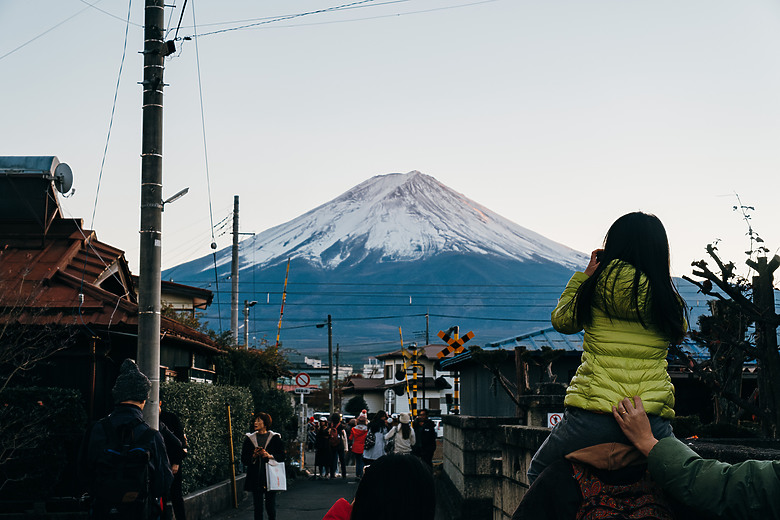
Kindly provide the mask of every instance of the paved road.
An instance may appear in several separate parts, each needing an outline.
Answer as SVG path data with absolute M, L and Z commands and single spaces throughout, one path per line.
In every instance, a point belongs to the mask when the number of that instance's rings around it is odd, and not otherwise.
M 352 465 L 347 467 L 348 479 L 337 478 L 333 479 L 316 480 L 300 477 L 293 481 L 288 481 L 288 491 L 280 492 L 277 498 L 277 520 L 320 520 L 335 502 L 341 497 L 351 502 L 354 497 L 358 484 L 354 477 L 355 467 Z M 231 510 L 213 517 L 214 520 L 254 520 L 254 509 L 251 497 L 247 494 L 238 509 Z M 441 457 L 441 439 L 439 439 L 436 453 L 434 457 L 435 464 Z M 443 517 L 443 507 L 437 507 L 437 520 Z M 310 455 L 313 461 L 313 453 L 306 452 L 307 462 Z M 264 510 L 264 519 L 268 519 Z
M 358 482 L 353 478 L 345 480 L 340 478 L 329 480 L 311 480 L 300 478 L 288 483 L 288 490 L 280 493 L 277 498 L 277 520 L 321 520 L 325 514 L 340 497 L 352 502 Z M 254 520 L 254 509 L 251 498 L 247 494 L 247 498 L 243 501 L 238 509 L 232 510 L 215 517 L 214 520 Z M 263 517 L 267 519 L 267 514 Z

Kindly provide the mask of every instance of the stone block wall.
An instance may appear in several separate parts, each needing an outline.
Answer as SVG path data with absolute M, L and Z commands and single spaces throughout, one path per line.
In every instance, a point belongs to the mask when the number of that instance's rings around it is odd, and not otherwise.
M 501 426 L 502 448 L 501 455 L 497 462 L 494 487 L 492 520 L 509 520 L 528 488 L 528 481 L 526 475 L 528 467 L 533 456 L 549 434 L 550 429 L 545 427 L 523 426 Z
M 442 420 L 444 426 L 443 449 L 443 471 L 448 490 L 452 496 L 447 499 L 450 503 L 456 504 L 453 520 L 460 518 L 474 520 L 491 518 L 495 491 L 497 469 L 493 459 L 500 459 L 503 454 L 503 434 L 501 426 L 521 424 L 522 419 L 511 417 L 481 417 L 445 415 Z

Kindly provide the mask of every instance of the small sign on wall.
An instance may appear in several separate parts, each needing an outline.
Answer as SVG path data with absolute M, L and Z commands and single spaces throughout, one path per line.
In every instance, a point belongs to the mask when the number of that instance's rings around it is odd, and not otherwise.
M 547 416 L 547 427 L 550 428 L 554 427 L 555 425 L 563 419 L 563 412 L 559 412 L 561 413 L 548 413 Z

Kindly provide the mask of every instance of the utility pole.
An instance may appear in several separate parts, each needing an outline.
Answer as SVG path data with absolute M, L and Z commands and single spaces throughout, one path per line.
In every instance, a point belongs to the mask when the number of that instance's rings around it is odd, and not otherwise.
M 255 300 L 251 301 L 245 300 L 244 303 L 244 349 L 248 351 L 249 341 L 249 309 L 258 303 Z
M 334 401 L 333 378 L 333 361 L 332 338 L 332 319 L 330 313 L 327 318 L 328 340 L 328 353 L 329 375 L 329 412 L 332 414 L 334 411 Z
M 234 344 L 239 346 L 238 321 L 239 289 L 239 196 L 235 194 L 234 199 L 233 222 L 233 231 L 231 275 L 231 328 Z
M 339 358 L 339 345 L 337 342 L 336 349 L 336 355 L 335 370 L 336 370 L 335 374 L 335 378 L 334 399 L 335 401 L 335 394 L 338 390 L 339 386 L 339 365 L 340 367 Z
M 425 341 L 425 345 L 430 345 L 429 328 L 429 313 L 427 309 L 426 312 L 426 316 L 425 314 L 426 320 L 426 328 Z
M 137 359 L 139 368 L 151 381 L 152 387 L 144 411 L 144 420 L 154 429 L 158 429 L 159 407 L 160 359 L 162 208 L 162 189 L 163 81 L 164 59 L 168 53 L 163 34 L 165 25 L 164 14 L 164 0 L 145 0 L 144 55 L 142 123 L 140 238 Z

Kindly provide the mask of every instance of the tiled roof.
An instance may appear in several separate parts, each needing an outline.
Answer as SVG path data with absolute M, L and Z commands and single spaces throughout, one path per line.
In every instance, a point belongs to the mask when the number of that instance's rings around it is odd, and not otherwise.
M 77 325 L 132 333 L 137 330 L 138 308 L 131 275 L 122 250 L 98 241 L 94 231 L 84 230 L 80 219 L 55 218 L 44 237 L 34 223 L 0 221 L 0 306 L 6 309 L 0 319 L 22 324 L 38 324 Z M 171 339 L 183 341 L 201 350 L 221 351 L 209 337 L 168 318 L 161 317 L 161 334 Z

